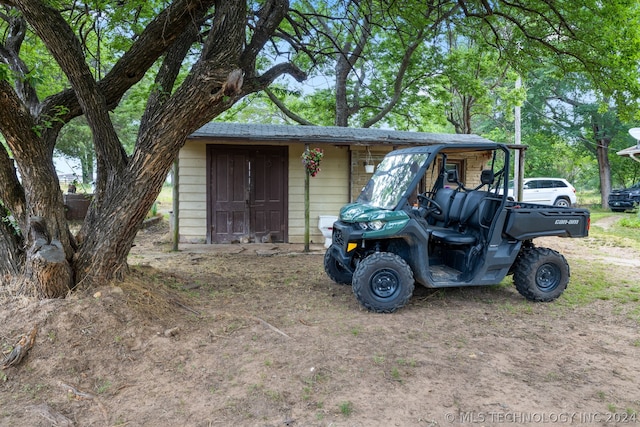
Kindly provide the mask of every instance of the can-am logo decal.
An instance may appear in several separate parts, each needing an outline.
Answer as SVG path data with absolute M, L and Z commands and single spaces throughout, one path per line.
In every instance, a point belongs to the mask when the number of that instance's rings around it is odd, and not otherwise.
M 579 220 L 577 219 L 570 220 L 564 219 L 557 219 L 559 220 L 555 220 L 555 225 L 568 225 L 566 224 L 572 225 L 579 224 Z

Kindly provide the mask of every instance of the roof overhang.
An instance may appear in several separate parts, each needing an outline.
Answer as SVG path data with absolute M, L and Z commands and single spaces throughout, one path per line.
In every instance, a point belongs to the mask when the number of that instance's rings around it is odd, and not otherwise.
M 618 155 L 623 156 L 627 156 L 631 158 L 636 161 L 640 162 L 640 143 L 637 144 L 637 145 L 630 147 L 627 148 L 617 152 Z
M 309 143 L 318 144 L 326 143 L 337 145 L 385 145 L 394 146 L 427 145 L 449 143 L 492 143 L 494 142 L 477 135 L 467 134 L 450 134 L 398 131 L 388 129 L 356 128 L 328 126 L 274 125 L 264 124 L 247 124 L 212 122 L 205 125 L 190 135 L 187 139 L 194 140 L 201 139 L 210 141 L 221 140 L 229 141 L 233 140 L 259 142 Z
M 636 145 L 622 150 L 617 152 L 618 155 L 623 156 L 628 156 L 634 160 L 640 162 L 640 128 L 632 128 L 627 131 L 636 141 Z

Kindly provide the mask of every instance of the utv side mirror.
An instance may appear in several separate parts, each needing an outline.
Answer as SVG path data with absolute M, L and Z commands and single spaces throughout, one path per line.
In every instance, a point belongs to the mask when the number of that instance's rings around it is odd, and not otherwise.
M 447 170 L 446 175 L 447 173 L 447 182 L 452 183 L 458 183 L 458 176 L 457 169 L 453 169 L 451 170 Z

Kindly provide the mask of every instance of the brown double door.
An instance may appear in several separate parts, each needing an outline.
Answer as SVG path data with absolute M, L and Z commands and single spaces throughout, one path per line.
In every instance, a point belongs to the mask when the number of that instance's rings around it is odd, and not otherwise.
M 287 147 L 267 146 L 237 147 L 214 145 L 207 145 L 207 152 L 207 194 L 207 218 L 208 224 L 207 239 L 209 243 L 254 242 L 285 242 L 287 234 L 287 178 L 288 154 Z

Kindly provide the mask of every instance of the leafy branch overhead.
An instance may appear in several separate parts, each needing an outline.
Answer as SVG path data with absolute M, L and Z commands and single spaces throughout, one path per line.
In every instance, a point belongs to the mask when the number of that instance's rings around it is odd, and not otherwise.
M 460 62 L 455 69 L 446 66 L 459 51 L 469 48 L 477 55 L 487 55 L 482 61 L 487 64 L 491 61 L 494 72 L 507 78 L 493 80 L 484 86 L 489 91 L 498 80 L 503 87 L 514 87 L 515 71 L 522 76 L 544 64 L 557 70 L 556 74 L 585 73 L 598 91 L 614 98 L 620 108 L 634 111 L 640 90 L 636 67 L 640 50 L 637 11 L 632 0 L 617 2 L 584 1 L 484 2 L 469 0 L 441 0 L 437 2 L 371 2 L 341 1 L 311 2 L 302 0 L 292 3 L 293 11 L 281 31 L 286 39 L 292 39 L 301 34 L 305 35 L 305 45 L 298 46 L 296 62 L 312 76 L 311 82 L 327 82 L 321 89 L 307 90 L 301 97 L 269 91 L 269 98 L 282 113 L 284 120 L 304 124 L 370 127 L 390 124 L 397 128 L 425 129 L 426 123 L 441 123 L 445 116 L 458 121 L 456 131 L 469 132 L 470 126 L 457 117 L 450 104 L 452 92 L 442 85 L 461 74 L 482 84 L 488 70 L 475 77 L 473 69 Z M 471 96 L 475 100 L 466 108 L 482 110 L 496 106 L 495 99 L 482 99 L 461 91 L 456 88 L 461 97 Z M 514 96 L 510 92 L 498 93 L 499 106 Z M 272 53 L 280 53 L 277 44 Z M 298 86 L 290 85 L 293 93 Z

